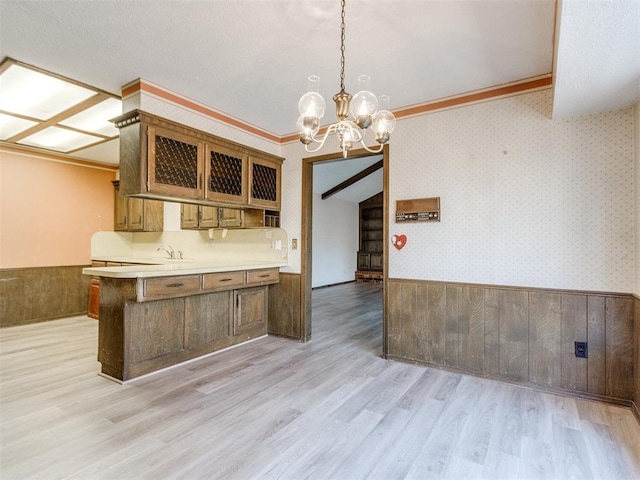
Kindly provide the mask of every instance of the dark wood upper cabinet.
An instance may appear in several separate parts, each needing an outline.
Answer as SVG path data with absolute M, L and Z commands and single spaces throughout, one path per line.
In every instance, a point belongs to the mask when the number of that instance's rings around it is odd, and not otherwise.
M 281 164 L 272 162 L 264 159 L 252 157 L 250 160 L 249 197 L 248 205 L 256 207 L 264 207 L 269 209 L 280 210 L 281 170 Z
M 164 207 L 163 202 L 155 200 L 149 200 L 138 198 L 134 198 L 124 197 L 119 194 L 119 181 L 113 181 L 114 189 L 114 231 L 163 231 L 164 217 Z
M 280 208 L 282 158 L 137 110 L 132 111 L 112 120 L 120 130 L 120 185 L 121 195 L 232 208 L 253 207 L 276 210 Z
M 206 161 L 207 173 L 206 198 L 212 201 L 221 203 L 247 205 L 247 173 L 248 155 L 242 153 L 235 150 L 216 145 L 206 144 Z
M 203 151 L 203 143 L 191 138 L 187 135 L 161 127 L 149 126 L 147 130 L 148 164 L 148 192 L 177 197 L 198 199 L 202 197 L 203 187 L 202 177 L 203 173 L 201 156 Z

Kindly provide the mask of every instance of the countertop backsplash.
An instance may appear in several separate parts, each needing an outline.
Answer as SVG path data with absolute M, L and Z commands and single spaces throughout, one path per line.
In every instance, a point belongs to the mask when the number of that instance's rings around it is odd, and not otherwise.
M 159 248 L 173 249 L 177 259 L 180 251 L 184 260 L 210 260 L 265 261 L 288 262 L 288 240 L 286 232 L 279 228 L 264 227 L 247 229 L 216 229 L 192 231 L 138 232 L 98 232 L 91 237 L 91 259 L 98 259 L 117 257 L 146 258 L 168 258 L 168 254 Z

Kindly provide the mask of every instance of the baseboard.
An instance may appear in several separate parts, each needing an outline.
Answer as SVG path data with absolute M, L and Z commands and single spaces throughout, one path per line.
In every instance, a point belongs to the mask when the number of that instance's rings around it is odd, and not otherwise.
M 332 287 L 334 286 L 343 285 L 356 282 L 354 281 L 356 280 L 348 280 L 350 281 L 341 282 L 325 285 L 314 287 L 311 289 L 314 290 L 319 289 Z
M 299 342 L 300 343 L 305 343 L 303 338 L 292 336 L 284 334 L 271 332 L 268 332 L 269 337 L 270 336 L 282 338 Z
M 640 409 L 638 405 L 634 402 L 632 402 L 631 409 L 638 422 L 639 424 L 640 422 Z

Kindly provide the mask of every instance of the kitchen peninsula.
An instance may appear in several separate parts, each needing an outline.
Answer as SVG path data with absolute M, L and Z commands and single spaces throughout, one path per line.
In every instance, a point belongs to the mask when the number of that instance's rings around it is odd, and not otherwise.
M 98 355 L 102 375 L 122 382 L 265 335 L 267 331 L 268 300 L 268 285 L 279 282 L 279 268 L 287 265 L 286 233 L 277 227 L 242 230 L 221 230 L 197 232 L 129 233 L 99 232 L 92 240 L 93 267 L 84 269 L 84 274 L 100 277 L 100 297 Z M 158 250 L 176 252 L 171 245 L 180 246 L 185 259 L 158 256 Z

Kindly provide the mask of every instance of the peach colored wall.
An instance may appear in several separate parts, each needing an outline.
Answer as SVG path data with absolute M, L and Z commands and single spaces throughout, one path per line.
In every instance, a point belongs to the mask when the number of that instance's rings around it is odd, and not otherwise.
M 90 263 L 90 239 L 96 231 L 113 230 L 113 188 L 111 181 L 115 179 L 115 171 L 61 162 L 25 152 L 17 152 L 0 149 L 0 268 L 19 268 L 48 266 L 81 265 Z

